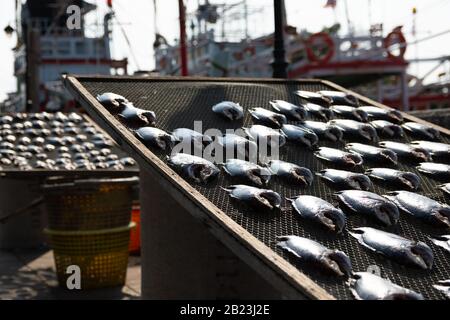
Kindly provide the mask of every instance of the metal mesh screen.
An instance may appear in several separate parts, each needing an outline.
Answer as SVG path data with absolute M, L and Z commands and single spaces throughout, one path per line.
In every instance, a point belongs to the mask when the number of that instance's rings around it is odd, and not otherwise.
M 218 179 L 206 186 L 195 185 L 195 188 L 237 223 L 290 262 L 338 299 L 353 299 L 344 281 L 317 271 L 314 267 L 298 262 L 292 257 L 276 247 L 276 237 L 283 235 L 297 235 L 316 240 L 330 248 L 337 248 L 347 253 L 350 257 L 355 271 L 366 271 L 369 266 L 377 265 L 381 270 L 381 275 L 398 284 L 422 293 L 428 299 L 444 299 L 443 295 L 430 286 L 439 280 L 450 279 L 450 255 L 428 241 L 427 235 L 440 235 L 443 231 L 427 225 L 402 213 L 398 226 L 384 230 L 391 231 L 411 239 L 423 241 L 430 245 L 435 255 L 435 264 L 432 271 L 423 271 L 403 266 L 368 251 L 347 233 L 337 236 L 297 217 L 287 202 L 283 203 L 284 209 L 281 214 L 263 215 L 257 212 L 244 211 L 238 208 L 220 187 L 230 185 L 235 182 L 221 173 Z M 255 107 L 262 107 L 270 109 L 268 102 L 274 99 L 280 99 L 296 103 L 302 102 L 293 92 L 299 89 L 313 91 L 329 89 L 326 85 L 299 82 L 277 83 L 267 83 L 182 81 L 115 80 L 101 79 L 82 79 L 81 83 L 94 96 L 106 92 L 112 92 L 123 95 L 140 108 L 152 110 L 157 114 L 157 127 L 169 131 L 183 127 L 193 129 L 194 121 L 199 120 L 203 121 L 203 129 L 216 128 L 224 131 L 230 128 L 235 129 L 253 124 L 250 115 L 246 112 L 243 122 L 229 122 L 220 118 L 211 111 L 211 106 L 224 100 L 239 102 L 245 110 Z M 336 203 L 332 196 L 334 191 L 316 177 L 313 185 L 305 189 L 298 188 L 279 183 L 274 178 L 268 187 L 280 193 L 284 197 L 290 197 L 302 194 L 310 194 Z M 280 150 L 280 159 L 310 168 L 313 172 L 332 167 L 317 160 L 309 149 L 288 144 Z M 449 202 L 435 188 L 438 183 L 421 174 L 411 165 L 399 164 L 398 169 L 411 171 L 422 177 L 422 189 L 420 193 L 444 202 Z M 377 224 L 358 215 L 348 215 L 348 228 L 367 226 L 381 228 Z M 320 140 L 320 146 L 328 146 L 342 149 L 347 141 L 335 143 Z M 376 184 L 374 192 L 382 194 L 389 190 Z M 166 154 L 153 150 L 163 160 Z M 449 141 L 443 137 L 444 143 Z

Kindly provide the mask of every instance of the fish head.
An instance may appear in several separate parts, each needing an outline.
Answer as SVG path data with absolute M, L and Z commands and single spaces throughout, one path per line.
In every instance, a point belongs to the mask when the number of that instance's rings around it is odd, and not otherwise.
M 347 153 L 343 158 L 343 159 L 346 164 L 347 165 L 351 167 L 355 167 L 359 166 L 363 164 L 363 160 L 360 155 L 353 153 Z
M 318 113 L 322 119 L 323 118 L 326 121 L 328 121 L 334 117 L 334 112 L 330 109 L 323 107 L 318 112 Z
M 367 112 L 366 112 L 363 110 L 355 108 L 353 111 L 354 114 L 357 119 L 362 122 L 367 122 L 369 117 L 368 116 Z
M 299 121 L 302 121 L 306 119 L 307 115 L 307 111 L 305 109 L 301 108 L 293 108 L 290 113 L 291 116 L 295 119 Z
M 206 164 L 200 163 L 194 163 L 184 167 L 183 169 L 185 172 L 186 176 L 198 183 L 203 183 L 203 184 L 207 183 L 213 178 L 219 174 L 219 170 L 216 168 L 212 166 Z
M 432 251 L 429 246 L 422 242 L 415 242 L 410 245 L 406 252 L 409 262 L 418 267 L 425 270 L 431 270 L 433 265 L 434 260 L 434 256 Z
M 432 212 L 433 217 L 437 220 L 438 223 L 444 227 L 450 228 L 450 207 L 446 206 L 442 206 L 436 209 Z
M 389 110 L 387 114 L 390 119 L 391 120 L 398 123 L 402 123 L 404 119 L 402 113 L 397 110 Z
M 105 94 L 97 95 L 97 99 L 100 103 L 106 107 L 115 108 L 119 108 L 124 106 L 124 104 L 128 103 L 128 100 L 124 97 L 120 95 L 112 93 L 103 93 Z
M 347 179 L 350 186 L 352 186 L 354 189 L 359 190 L 367 191 L 371 189 L 372 185 L 371 181 L 367 176 L 358 174 L 359 175 L 353 175 L 351 176 Z
M 156 116 L 155 112 L 151 111 L 143 111 L 139 113 L 139 117 L 146 119 L 149 124 L 149 125 L 153 126 L 155 124 L 156 120 Z
M 333 125 L 330 125 L 325 132 L 325 136 L 330 140 L 334 142 L 341 141 L 343 138 L 343 132 L 337 127 Z
M 343 229 L 345 228 L 346 222 L 345 216 L 340 209 L 325 209 L 317 213 L 317 217 L 323 225 L 324 225 L 330 230 L 337 233 L 342 233 Z
M 297 135 L 298 139 L 305 145 L 310 149 L 312 149 L 318 144 L 319 140 L 316 134 L 310 130 L 309 129 L 305 129 L 301 134 Z
M 431 156 L 429 152 L 426 150 L 422 148 L 416 147 L 412 147 L 411 150 L 411 152 L 415 158 L 416 158 L 420 161 L 426 162 L 431 160 Z
M 355 107 L 359 106 L 359 102 L 358 98 L 351 94 L 346 94 L 344 98 L 345 101 L 351 106 Z
M 325 267 L 330 271 L 340 276 L 344 276 L 348 277 L 352 275 L 352 265 L 350 260 L 348 256 L 344 252 L 337 250 L 328 250 L 322 255 L 320 259 Z
M 277 126 L 279 129 L 282 125 L 287 123 L 287 117 L 281 114 L 274 114 L 272 118 L 273 118 L 273 120 L 277 125 Z
M 312 183 L 314 178 L 312 173 L 309 169 L 300 167 L 293 167 L 291 170 L 291 176 L 295 183 L 301 184 L 305 186 L 310 186 Z
M 436 140 L 440 138 L 440 132 L 437 130 L 431 127 L 427 127 L 425 130 L 426 135 L 431 139 L 434 140 Z
M 246 173 L 247 179 L 249 179 L 254 184 L 260 187 L 267 185 L 269 183 L 271 176 L 271 174 L 269 170 L 265 168 L 254 168 L 256 169 L 248 170 Z
M 402 127 L 398 125 L 394 125 L 392 126 L 391 127 L 392 132 L 393 130 L 393 135 L 399 137 L 404 137 L 405 135 L 404 131 Z
M 370 125 L 363 125 L 359 130 L 360 135 L 369 141 L 376 142 L 379 140 L 377 133 L 375 128 Z
M 399 176 L 398 178 L 402 184 L 409 188 L 411 190 L 417 190 L 421 182 L 420 177 L 413 173 L 409 172 L 402 172 Z
M 260 207 L 270 210 L 280 209 L 281 204 L 282 200 L 280 195 L 277 193 L 273 191 L 269 190 L 260 190 L 262 191 L 257 194 L 256 199 Z
M 398 221 L 400 216 L 398 208 L 395 204 L 388 200 L 381 202 L 374 208 L 375 210 L 375 214 L 377 219 L 383 223 L 384 225 L 389 226 L 395 225 Z
M 384 149 L 380 150 L 380 155 L 384 158 L 386 162 L 396 165 L 398 160 L 397 154 L 393 151 L 388 149 Z
M 243 117 L 243 115 L 241 111 L 236 108 L 232 107 L 227 107 L 223 109 L 223 113 L 226 118 L 233 121 L 238 120 Z

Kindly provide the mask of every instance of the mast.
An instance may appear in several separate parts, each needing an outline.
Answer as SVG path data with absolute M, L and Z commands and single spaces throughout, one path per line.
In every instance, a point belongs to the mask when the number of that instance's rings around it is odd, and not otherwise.
M 179 0 L 179 10 L 180 32 L 180 51 L 181 71 L 181 75 L 183 76 L 187 76 L 188 74 L 187 60 L 186 27 L 186 20 L 185 7 L 183 1 L 184 0 Z
M 273 50 L 274 57 L 274 61 L 272 65 L 273 69 L 273 78 L 287 78 L 287 64 L 285 56 L 284 35 L 284 25 L 285 27 L 284 15 L 285 9 L 284 0 L 274 0 L 274 14 L 275 22 L 274 45 L 274 52 Z

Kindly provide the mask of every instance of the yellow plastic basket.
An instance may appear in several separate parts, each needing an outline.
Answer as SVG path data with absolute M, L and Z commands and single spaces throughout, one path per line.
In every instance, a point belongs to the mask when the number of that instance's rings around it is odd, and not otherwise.
M 48 212 L 49 228 L 53 230 L 63 230 L 67 231 L 86 230 L 94 230 L 114 228 L 127 225 L 131 219 L 131 211 L 133 195 L 133 188 L 139 181 L 137 177 L 132 178 L 110 179 L 97 179 L 79 180 L 61 183 L 57 180 L 43 185 L 45 204 Z
M 81 271 L 81 289 L 91 289 L 109 287 L 121 286 L 125 285 L 127 267 L 128 263 L 130 230 L 135 227 L 135 223 L 130 223 L 128 226 L 111 229 L 96 230 L 90 231 L 59 231 L 47 229 L 44 231 L 49 237 L 50 243 L 54 252 L 54 257 L 58 281 L 60 286 L 67 288 L 67 280 L 70 275 L 66 273 L 68 267 L 74 265 L 79 267 Z

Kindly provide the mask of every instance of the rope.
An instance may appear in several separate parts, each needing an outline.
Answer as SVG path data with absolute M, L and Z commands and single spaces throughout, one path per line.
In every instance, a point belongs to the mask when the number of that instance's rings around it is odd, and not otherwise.
M 117 22 L 117 23 L 119 26 L 125 40 L 129 49 L 130 53 L 131 56 L 138 70 L 141 70 L 140 65 L 136 56 L 134 52 L 133 48 L 129 39 L 125 31 L 125 30 L 115 14 L 114 13 L 113 17 Z

